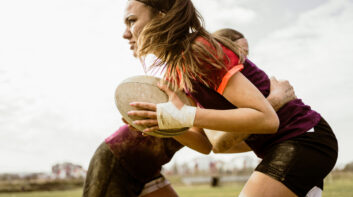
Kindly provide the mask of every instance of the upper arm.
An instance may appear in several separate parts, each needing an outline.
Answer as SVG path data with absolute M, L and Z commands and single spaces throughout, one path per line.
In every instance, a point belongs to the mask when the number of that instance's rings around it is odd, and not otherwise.
M 224 90 L 223 95 L 226 99 L 234 105 L 243 110 L 243 115 L 238 117 L 240 121 L 246 124 L 252 122 L 252 129 L 248 130 L 251 132 L 255 131 L 262 133 L 276 133 L 279 126 L 279 120 L 276 113 L 270 104 L 262 94 L 242 73 L 238 72 L 231 77 Z M 246 114 L 244 113 L 246 110 Z
M 224 97 L 231 103 L 239 108 L 251 108 L 260 111 L 267 111 L 268 109 L 272 109 L 271 105 L 270 105 L 260 91 L 242 74 L 242 73 L 238 72 L 231 76 L 230 78 L 224 89 L 223 94 Z

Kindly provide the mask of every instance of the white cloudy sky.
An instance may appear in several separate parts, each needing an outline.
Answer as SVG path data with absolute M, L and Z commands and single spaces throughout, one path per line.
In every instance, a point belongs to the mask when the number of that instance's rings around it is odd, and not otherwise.
M 89 160 L 98 144 L 121 125 L 120 116 L 114 105 L 113 93 L 118 83 L 126 77 L 143 73 L 141 66 L 131 55 L 127 42 L 122 39 L 123 26 L 122 15 L 125 1 L 109 0 L 2 0 L 0 6 L 0 172 L 49 171 L 52 164 L 59 162 L 68 161 L 80 164 L 87 168 Z M 207 28 L 211 31 L 224 27 L 233 27 L 244 33 L 250 41 L 250 58 L 268 73 L 283 79 L 288 79 L 294 86 L 298 96 L 322 114 L 330 123 L 335 131 L 339 141 L 340 151 L 338 165 L 353 161 L 352 148 L 353 135 L 351 123 L 353 111 L 352 103 L 353 97 L 353 36 L 353 0 L 313 0 L 309 1 L 273 0 L 260 1 L 252 0 L 194 0 L 195 6 L 199 9 L 205 20 Z M 184 148 L 175 156 L 174 161 L 180 162 L 202 156 Z M 226 160 L 235 157 L 230 155 L 217 156 Z

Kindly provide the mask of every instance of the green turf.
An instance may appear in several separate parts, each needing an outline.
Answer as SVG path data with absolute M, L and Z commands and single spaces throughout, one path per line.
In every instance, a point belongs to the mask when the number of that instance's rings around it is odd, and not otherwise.
M 351 173 L 350 176 L 345 176 L 337 179 L 331 180 L 329 179 L 325 181 L 324 191 L 323 193 L 323 197 L 353 197 L 353 177 Z
M 237 195 L 241 192 L 242 184 L 228 184 L 223 186 L 215 187 L 211 187 L 208 185 L 187 186 L 178 186 L 174 187 L 177 192 L 180 196 L 181 197 L 232 197 L 239 196 Z
M 243 185 L 244 184 L 239 184 L 235 183 L 223 185 L 219 187 L 213 188 L 208 185 L 203 185 L 185 186 L 177 184 L 173 186 L 179 195 L 181 197 L 234 197 L 238 195 Z M 344 176 L 325 180 L 325 187 L 323 197 L 353 197 L 353 176 Z M 17 193 L 0 193 L 0 197 L 81 197 L 82 193 L 82 189 L 75 189 L 77 190 L 63 191 L 41 192 Z
M 61 191 L 56 191 L 40 192 L 36 192 L 18 193 L 8 193 L 0 194 L 0 197 L 81 197 L 82 193 L 82 189 L 75 189 L 77 190 Z

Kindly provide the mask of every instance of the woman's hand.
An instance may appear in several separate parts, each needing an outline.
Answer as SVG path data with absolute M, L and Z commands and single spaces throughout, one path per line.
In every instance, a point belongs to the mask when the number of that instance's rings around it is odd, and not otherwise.
M 158 87 L 167 94 L 168 98 L 168 100 L 174 104 L 178 109 L 181 109 L 184 105 L 184 104 L 175 92 L 168 88 L 169 87 L 165 84 L 158 84 Z
M 297 98 L 295 94 L 294 90 L 291 84 L 286 80 L 278 80 L 274 77 L 271 77 L 270 80 L 271 85 L 270 86 L 270 93 L 268 97 L 267 98 L 268 100 L 275 110 L 276 111 L 278 111 L 282 106 L 291 101 Z
M 157 116 L 157 105 L 153 103 L 143 102 L 133 102 L 129 104 L 139 110 L 128 111 L 128 115 L 131 116 L 136 116 L 142 118 L 142 120 L 136 120 L 132 123 L 143 126 L 148 127 L 142 131 L 145 132 L 152 132 L 158 130 L 159 130 Z M 184 105 L 184 104 L 181 100 L 177 95 L 177 94 L 168 88 L 167 85 L 163 84 L 158 84 L 158 87 L 167 94 L 169 101 L 170 102 L 174 104 L 176 108 L 181 109 Z
M 136 116 L 142 118 L 141 120 L 137 120 L 133 121 L 133 124 L 140 125 L 146 127 L 142 132 L 151 132 L 159 129 L 158 124 L 156 113 L 156 104 L 152 103 L 142 102 L 134 102 L 130 103 L 130 106 L 137 108 L 137 110 L 129 111 L 128 114 L 130 116 Z
M 132 131 L 141 132 L 139 130 L 134 127 L 123 118 L 122 117 L 122 121 L 127 125 L 128 125 L 130 131 Z M 146 136 L 148 135 L 142 132 L 143 137 L 144 136 Z

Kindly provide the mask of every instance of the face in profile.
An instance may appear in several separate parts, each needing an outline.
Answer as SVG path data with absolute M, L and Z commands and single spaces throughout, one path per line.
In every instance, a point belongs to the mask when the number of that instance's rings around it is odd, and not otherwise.
M 125 10 L 124 17 L 124 22 L 126 26 L 126 28 L 123 34 L 123 38 L 128 40 L 130 45 L 130 50 L 132 50 L 135 57 L 137 56 L 137 52 L 138 48 L 137 43 L 138 38 L 142 30 L 145 26 L 149 22 L 151 21 L 153 16 L 152 12 L 152 8 L 138 1 L 132 0 L 128 0 L 127 3 Z
M 247 39 L 243 38 L 241 38 L 233 42 L 236 44 L 241 47 L 244 51 L 246 55 L 247 56 L 248 56 L 249 50 L 248 42 Z

